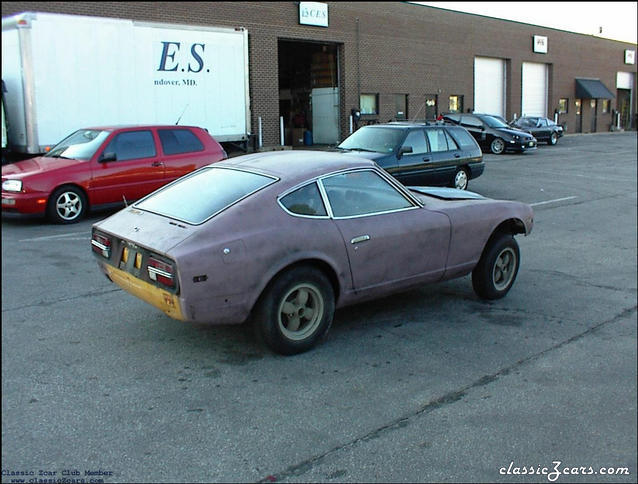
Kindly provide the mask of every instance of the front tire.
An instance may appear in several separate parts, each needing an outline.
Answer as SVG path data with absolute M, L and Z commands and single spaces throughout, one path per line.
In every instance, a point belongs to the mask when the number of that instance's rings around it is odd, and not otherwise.
M 548 143 L 550 145 L 556 145 L 558 141 L 558 134 L 554 132 L 551 133 Z
M 480 297 L 484 299 L 492 300 L 501 298 L 505 296 L 514 284 L 520 264 L 520 252 L 518 244 L 511 234 L 505 234 L 493 239 L 485 249 L 477 265 L 472 272 L 472 282 L 475 293 Z
M 502 154 L 505 150 L 505 143 L 503 139 L 499 138 L 495 138 L 491 143 L 490 145 L 490 149 L 493 154 Z
M 49 199 L 48 210 L 48 215 L 51 221 L 60 224 L 68 224 L 75 223 L 84 217 L 87 209 L 87 201 L 83 191 L 78 188 L 68 186 L 57 189 Z
M 311 349 L 328 331 L 332 323 L 335 307 L 334 291 L 330 282 L 322 272 L 312 267 L 298 266 L 278 276 L 263 293 L 256 307 L 254 323 L 257 336 L 263 340 L 269 348 L 278 353 L 285 355 L 297 354 Z

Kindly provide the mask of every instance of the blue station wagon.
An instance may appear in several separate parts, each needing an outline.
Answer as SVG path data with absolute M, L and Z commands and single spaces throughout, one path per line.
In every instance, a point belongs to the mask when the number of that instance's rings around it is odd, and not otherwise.
M 484 170 L 484 164 L 480 147 L 472 136 L 462 127 L 439 123 L 426 124 L 416 123 L 396 122 L 392 123 L 364 126 L 360 128 L 342 142 L 337 148 L 341 152 L 352 153 L 372 160 L 405 185 L 410 186 L 448 186 L 463 190 L 467 189 L 469 180 L 480 176 Z

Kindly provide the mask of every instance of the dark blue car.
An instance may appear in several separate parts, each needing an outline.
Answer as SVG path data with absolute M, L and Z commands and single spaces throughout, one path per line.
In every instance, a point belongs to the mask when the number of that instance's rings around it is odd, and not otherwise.
M 462 127 L 439 123 L 426 124 L 398 122 L 365 126 L 360 128 L 347 138 L 336 148 L 340 151 L 365 157 L 372 160 L 405 185 L 410 186 L 449 186 L 463 190 L 467 188 L 469 180 L 480 176 L 484 170 L 484 164 L 480 147 L 471 135 Z

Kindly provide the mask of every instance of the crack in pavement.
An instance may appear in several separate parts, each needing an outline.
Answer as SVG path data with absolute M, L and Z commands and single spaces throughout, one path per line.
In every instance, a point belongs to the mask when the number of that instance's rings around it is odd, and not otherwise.
M 608 285 L 598 284 L 584 280 L 579 276 L 571 274 L 561 271 L 533 269 L 529 269 L 528 271 L 554 276 L 572 281 L 575 284 L 585 287 L 589 287 L 620 292 L 636 292 L 636 288 L 628 287 L 617 287 Z
M 477 380 L 455 391 L 451 391 L 440 397 L 429 402 L 407 416 L 398 418 L 351 441 L 328 450 L 323 453 L 291 466 L 279 473 L 269 475 L 256 482 L 264 483 L 280 481 L 287 478 L 301 476 L 323 462 L 328 457 L 355 446 L 362 442 L 366 442 L 379 437 L 388 432 L 405 427 L 413 420 L 419 417 L 430 413 L 442 407 L 459 401 L 470 391 L 487 385 L 523 366 L 539 359 L 545 355 L 583 338 L 595 332 L 604 326 L 618 321 L 637 311 L 638 306 L 633 306 L 622 311 L 612 318 L 599 323 L 582 332 L 539 352 L 522 359 L 490 375 L 485 375 Z
M 110 289 L 101 291 L 94 291 L 69 297 L 56 299 L 51 301 L 42 300 L 35 303 L 17 307 L 2 309 L 2 313 L 22 310 L 37 307 L 45 307 L 50 306 L 56 304 L 60 302 L 65 302 L 86 297 L 95 296 L 100 296 L 111 293 L 121 291 L 123 290 L 119 288 L 114 289 Z

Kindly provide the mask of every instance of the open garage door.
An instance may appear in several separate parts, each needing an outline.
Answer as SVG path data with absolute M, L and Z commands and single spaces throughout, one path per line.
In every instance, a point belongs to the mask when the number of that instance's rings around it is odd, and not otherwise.
M 506 90 L 505 63 L 503 59 L 479 57 L 475 57 L 474 66 L 474 111 L 478 113 L 494 114 L 505 117 L 505 94 Z
M 279 97 L 280 115 L 284 121 L 284 144 L 295 146 L 313 144 L 336 144 L 340 141 L 339 118 L 338 45 L 316 42 L 280 39 L 278 43 L 279 83 Z
M 548 70 L 546 64 L 524 62 L 522 65 L 522 89 L 521 112 L 521 116 L 534 116 L 547 117 L 548 86 Z

